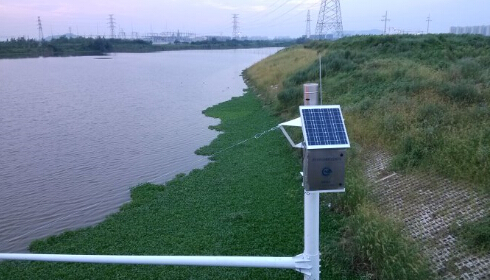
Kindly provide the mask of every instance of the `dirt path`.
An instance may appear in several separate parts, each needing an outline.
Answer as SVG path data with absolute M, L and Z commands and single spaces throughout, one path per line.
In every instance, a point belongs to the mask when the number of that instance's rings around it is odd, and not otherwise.
M 460 183 L 455 183 L 443 178 L 427 174 L 403 175 L 386 171 L 391 156 L 382 152 L 378 152 L 367 158 L 367 175 L 371 183 L 372 194 L 381 202 L 380 207 L 383 212 L 404 223 L 411 236 L 422 244 L 424 250 L 431 260 L 433 269 L 442 279 L 490 279 L 490 254 L 483 256 L 477 256 L 470 254 L 456 237 L 451 234 L 449 229 L 451 225 L 479 219 L 485 215 L 490 204 L 490 197 L 472 190 L 471 186 Z

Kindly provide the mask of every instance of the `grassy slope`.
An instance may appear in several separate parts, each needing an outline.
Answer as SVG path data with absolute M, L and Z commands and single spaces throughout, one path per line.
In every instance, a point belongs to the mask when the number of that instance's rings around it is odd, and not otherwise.
M 281 133 L 276 130 L 214 155 L 214 161 L 201 170 L 192 171 L 188 176 L 179 176 L 165 186 L 157 185 L 143 185 L 133 189 L 131 202 L 123 206 L 120 211 L 94 227 L 66 233 L 31 244 L 31 251 L 36 253 L 185 255 L 249 255 L 292 256 L 303 252 L 303 194 L 299 173 L 301 166 Z M 0 279 L 302 279 L 302 275 L 295 271 L 266 269 L 137 266 L 74 264 L 27 262 L 5 262 L 0 264 Z M 206 110 L 207 115 L 221 118 L 222 123 L 215 128 L 224 132 L 208 146 L 201 149 L 199 154 L 212 154 L 277 125 L 279 120 L 263 109 L 260 101 L 253 94 L 250 93 Z M 352 278 L 351 269 L 338 250 L 335 256 L 328 248 L 334 248 L 341 237 L 340 228 L 343 224 L 343 216 L 330 212 L 323 203 L 321 217 L 323 262 L 323 279 Z
M 247 77 L 253 82 L 251 83 L 255 88 L 257 93 L 261 96 L 263 100 L 269 103 L 276 99 L 278 93 L 284 90 L 283 81 L 296 72 L 310 65 L 316 58 L 316 51 L 311 49 L 306 49 L 300 46 L 284 49 L 276 54 L 267 58 L 247 69 Z
M 313 42 L 305 48 L 315 50 L 323 55 L 323 75 L 324 102 L 331 104 L 341 104 L 347 121 L 350 137 L 366 147 L 383 147 L 396 155 L 392 167 L 398 170 L 408 170 L 412 169 L 431 170 L 453 179 L 469 181 L 490 190 L 490 37 L 445 35 L 429 35 L 425 36 L 370 36 L 346 38 L 335 42 Z M 306 82 L 317 81 L 319 72 L 317 63 L 313 63 L 283 80 L 275 81 L 269 84 L 280 84 L 281 91 L 266 95 L 268 103 L 274 103 L 280 112 L 296 113 L 296 106 L 301 103 L 302 95 L 301 85 Z M 274 76 L 275 72 L 269 70 L 265 78 L 258 77 L 265 82 Z M 310 60 L 315 57 L 310 52 Z
M 350 139 L 359 150 L 386 149 L 395 155 L 391 168 L 408 172 L 414 169 L 436 172 L 452 179 L 472 182 L 488 192 L 490 188 L 490 38 L 477 36 L 429 35 L 425 36 L 370 36 L 347 38 L 334 42 L 312 42 L 304 47 L 308 50 L 315 50 L 315 53 L 292 49 L 293 53 L 283 57 L 280 65 L 297 65 L 294 57 L 303 54 L 302 61 L 312 61 L 321 53 L 323 62 L 322 66 L 324 95 L 323 99 L 326 104 L 342 104 Z M 370 271 L 377 277 L 384 279 L 405 279 L 430 277 L 423 260 L 409 239 L 400 234 L 399 225 L 379 214 L 374 204 L 367 199 L 364 189 L 348 188 L 347 195 L 343 200 L 350 215 L 345 230 L 344 250 L 353 258 L 353 265 L 364 271 Z M 280 114 L 290 116 L 297 115 L 297 106 L 302 103 L 302 84 L 318 80 L 319 70 L 316 62 L 299 69 L 294 66 L 294 72 L 287 76 L 279 75 L 289 70 L 280 67 L 274 68 L 273 60 L 281 58 L 277 56 L 264 61 L 248 70 L 247 75 L 264 90 L 270 92 L 260 95 Z M 480 240 L 488 240 L 488 234 L 483 236 L 477 232 L 473 234 Z M 410 272 L 421 271 L 420 277 L 410 277 Z M 488 227 L 487 222 L 479 228 Z

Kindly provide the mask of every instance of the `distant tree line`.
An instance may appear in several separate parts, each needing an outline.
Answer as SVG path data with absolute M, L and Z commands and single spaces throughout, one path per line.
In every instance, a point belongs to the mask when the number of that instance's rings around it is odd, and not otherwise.
M 23 37 L 10 39 L 4 42 L 0 42 L 0 58 L 16 58 L 39 57 L 66 56 L 79 56 L 102 55 L 113 52 L 140 53 L 173 50 L 212 49 L 256 48 L 269 47 L 285 47 L 294 43 L 294 41 L 281 41 L 277 40 L 271 41 L 245 40 L 232 40 L 220 41 L 214 38 L 208 40 L 188 43 L 176 41 L 172 44 L 168 44 L 158 45 L 151 42 L 139 39 L 135 40 L 119 39 L 109 39 L 100 37 L 96 38 L 86 38 L 82 37 L 70 38 L 63 36 L 58 38 L 47 41 L 37 41 L 33 39 L 26 39 Z

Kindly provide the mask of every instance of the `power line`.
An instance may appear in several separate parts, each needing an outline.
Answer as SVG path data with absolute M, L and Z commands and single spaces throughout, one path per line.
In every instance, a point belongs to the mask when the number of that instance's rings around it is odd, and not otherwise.
M 273 10 L 268 13 L 267 13 L 264 15 L 262 16 L 264 17 L 273 13 L 285 5 L 292 0 L 286 0 L 286 1 L 277 7 Z
M 284 16 L 297 8 L 305 3 L 307 1 L 303 1 L 301 2 L 289 10 L 284 13 L 273 19 L 273 21 L 278 19 Z
M 255 29 L 259 28 L 263 30 L 264 28 L 273 27 L 286 22 L 294 22 L 298 24 L 302 21 L 297 19 L 297 16 L 303 13 L 304 11 L 303 9 L 301 10 L 289 17 L 284 20 L 276 22 L 277 20 L 290 12 L 306 2 L 307 1 L 303 1 L 292 9 L 281 15 L 272 19 L 265 19 L 261 22 L 254 22 L 254 24 L 250 25 L 243 25 L 248 29 Z M 308 10 L 317 5 L 317 3 L 314 4 L 306 8 L 305 10 Z
M 244 17 L 245 19 L 250 21 L 251 20 L 255 20 L 261 17 L 266 16 L 266 15 L 271 12 L 267 12 L 268 10 L 273 7 L 282 0 L 278 0 L 274 2 L 274 3 L 267 7 L 263 10 L 253 14 L 251 18 Z M 267 13 L 263 15 L 261 14 L 265 13 L 266 11 Z M 285 4 L 284 2 L 283 6 Z

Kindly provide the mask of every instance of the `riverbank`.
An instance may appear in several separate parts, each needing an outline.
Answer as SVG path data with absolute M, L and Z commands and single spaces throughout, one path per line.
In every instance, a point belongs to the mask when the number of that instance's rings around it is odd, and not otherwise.
M 121 207 L 120 211 L 96 226 L 66 233 L 33 243 L 30 248 L 33 253 L 152 255 L 236 255 L 265 256 L 293 256 L 303 251 L 303 193 L 299 172 L 301 168 L 299 159 L 294 156 L 287 142 L 277 129 L 254 139 L 255 135 L 276 126 L 281 121 L 264 108 L 255 94 L 249 92 L 243 96 L 205 110 L 205 115 L 221 118 L 221 124 L 213 128 L 223 132 L 211 144 L 199 150 L 199 154 L 212 155 L 213 162 L 202 169 L 193 171 L 187 176 L 181 175 L 164 185 L 145 184 L 132 189 L 131 202 Z M 0 279 L 112 279 L 116 277 L 122 279 L 299 279 L 303 276 L 296 271 L 265 269 L 136 266 L 73 264 L 29 262 L 2 262 L 0 266 Z M 325 202 L 321 208 L 323 277 L 334 276 L 339 279 L 353 275 L 347 264 L 338 261 L 327 248 L 332 248 L 340 239 L 343 216 L 330 211 Z M 245 143 L 228 148 L 246 139 Z
M 451 180 L 468 180 L 485 188 L 488 177 L 485 171 L 488 166 L 464 158 L 476 147 L 483 156 L 478 159 L 485 163 L 487 117 L 488 113 L 488 70 L 478 71 L 488 65 L 486 39 L 478 36 L 420 36 L 353 37 L 333 42 L 316 42 L 306 46 L 287 49 L 246 70 L 246 78 L 261 100 L 251 92 L 206 110 L 207 115 L 220 118 L 222 123 L 214 128 L 223 132 L 211 145 L 198 150 L 200 154 L 212 155 L 214 162 L 185 176 L 179 176 L 165 186 L 144 185 L 132 190 L 132 202 L 122 207 L 121 211 L 97 226 L 36 242 L 30 248 L 35 252 L 94 254 L 119 254 L 266 255 L 289 256 L 302 251 L 302 195 L 299 158 L 276 129 L 255 140 L 253 136 L 270 129 L 284 120 L 274 116 L 294 116 L 301 101 L 301 83 L 317 80 L 318 66 L 314 61 L 319 53 L 324 57 L 324 102 L 342 105 L 352 146 L 348 153 L 346 193 L 339 195 L 322 195 L 321 212 L 321 233 L 322 279 L 429 279 L 435 276 L 430 270 L 426 255 L 405 229 L 402 220 L 379 210 L 384 201 L 374 195 L 369 187 L 392 178 L 385 172 L 423 172 L 430 168 L 441 175 L 446 175 L 440 167 L 452 168 L 455 162 L 461 161 L 475 176 L 469 179 L 464 173 L 451 173 Z M 264 269 L 190 268 L 28 263 L 8 262 L 0 265 L 0 276 L 35 279 L 50 278 L 113 278 L 117 273 L 121 278 L 206 279 L 302 279 L 298 272 Z M 365 174 L 366 157 L 381 147 L 396 154 L 391 167 L 369 179 Z M 448 258 L 442 271 L 432 270 L 441 274 L 457 271 L 454 260 Z M 448 151 L 454 156 L 438 160 L 433 154 L 443 155 Z M 452 150 L 458 143 L 466 147 L 460 151 Z M 416 208 L 427 209 L 435 205 L 427 204 Z M 421 196 L 410 192 L 407 197 Z M 462 246 L 461 242 L 453 237 L 453 241 Z
M 316 41 L 301 47 L 287 49 L 279 55 L 268 58 L 247 70 L 247 75 L 261 94 L 261 98 L 278 114 L 290 117 L 297 116 L 297 107 L 302 101 L 302 83 L 319 80 L 318 56 L 322 56 L 323 98 L 324 104 L 341 104 L 350 139 L 357 146 L 365 166 L 366 181 L 360 189 L 347 188 L 345 199 L 348 206 L 338 209 L 349 216 L 344 235 L 344 248 L 352 257 L 354 267 L 370 272 L 377 279 L 427 279 L 432 276 L 427 271 L 428 266 L 434 275 L 450 279 L 479 277 L 488 273 L 490 255 L 489 206 L 490 180 L 490 106 L 490 59 L 490 38 L 481 36 L 441 34 L 418 36 L 362 36 L 346 38 L 333 42 Z M 300 68 L 295 66 L 308 61 L 312 62 Z
M 288 47 L 296 42 L 290 41 L 273 40 L 269 41 L 247 40 L 235 40 L 219 41 L 215 39 L 190 43 L 177 41 L 171 44 L 157 44 L 139 39 L 135 40 L 120 39 L 92 38 L 75 37 L 74 38 L 61 37 L 50 41 L 39 42 L 32 39 L 19 38 L 17 39 L 11 39 L 5 42 L 0 42 L 0 59 L 5 58 L 22 58 L 45 57 L 84 56 L 101 56 L 110 53 L 144 53 L 164 51 L 189 50 L 212 50 L 235 49 L 265 48 L 270 47 Z

